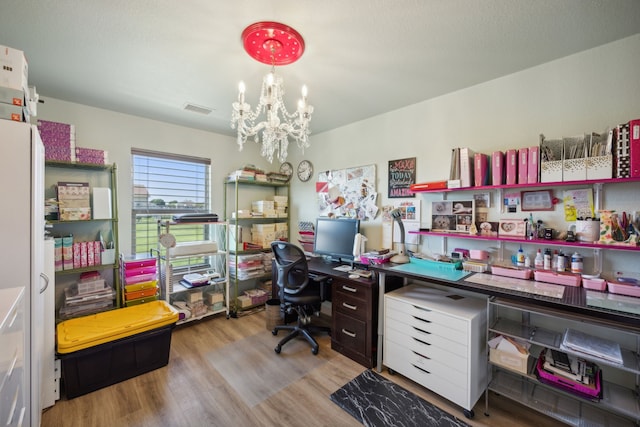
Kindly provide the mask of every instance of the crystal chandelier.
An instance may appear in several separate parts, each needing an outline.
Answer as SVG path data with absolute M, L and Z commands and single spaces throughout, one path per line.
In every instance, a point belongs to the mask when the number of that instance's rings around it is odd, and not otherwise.
M 302 150 L 309 147 L 309 124 L 314 108 L 307 103 L 307 86 L 302 86 L 302 97 L 298 102 L 297 111 L 289 113 L 283 102 L 284 91 L 282 78 L 275 73 L 275 66 L 290 64 L 300 58 L 304 50 L 304 42 L 300 34 L 288 26 L 274 22 L 258 22 L 247 27 L 242 34 L 244 48 L 251 57 L 263 63 L 272 65 L 271 71 L 264 77 L 258 106 L 252 110 L 250 105 L 245 102 L 245 87 L 242 81 L 239 85 L 238 101 L 232 104 L 233 109 L 231 123 L 232 128 L 238 128 L 237 141 L 240 152 L 248 137 L 254 137 L 255 143 L 262 143 L 261 154 L 271 163 L 275 156 L 281 163 L 286 160 L 288 153 L 289 137 L 293 138 Z

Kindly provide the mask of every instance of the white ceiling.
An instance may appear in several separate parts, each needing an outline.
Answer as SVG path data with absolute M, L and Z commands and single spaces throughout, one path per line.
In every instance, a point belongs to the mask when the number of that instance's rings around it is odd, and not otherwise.
M 499 77 L 639 33 L 640 29 L 640 0 L 232 0 L 0 0 L 0 44 L 24 50 L 29 62 L 29 79 L 44 99 L 50 97 L 230 135 L 231 104 L 237 97 L 237 84 L 241 79 L 247 84 L 247 102 L 256 105 L 262 77 L 270 67 L 253 60 L 244 52 L 240 38 L 244 27 L 261 20 L 279 21 L 297 29 L 305 39 L 307 49 L 299 62 L 276 69 L 284 78 L 288 106 L 293 110 L 303 82 L 309 87 L 309 101 L 316 109 L 310 126 L 315 134 Z M 182 110 L 187 102 L 215 110 L 207 116 Z

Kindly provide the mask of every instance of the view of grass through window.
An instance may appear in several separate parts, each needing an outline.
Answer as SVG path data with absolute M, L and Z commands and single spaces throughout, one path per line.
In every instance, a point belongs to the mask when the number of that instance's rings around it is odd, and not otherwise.
M 132 154 L 132 246 L 131 251 L 135 254 L 151 254 L 158 246 L 159 222 L 172 221 L 175 215 L 190 213 L 210 213 L 210 159 L 197 158 L 193 157 L 133 149 Z M 171 228 L 171 232 L 178 243 L 205 240 L 209 239 L 210 226 L 194 224 Z M 203 258 L 182 259 L 182 266 L 206 265 L 207 260 Z

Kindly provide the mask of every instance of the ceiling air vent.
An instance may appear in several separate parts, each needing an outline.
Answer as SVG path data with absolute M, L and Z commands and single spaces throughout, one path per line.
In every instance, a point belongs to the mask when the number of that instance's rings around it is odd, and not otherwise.
M 194 104 L 190 103 L 186 103 L 184 107 L 184 110 L 206 115 L 210 114 L 213 110 L 212 108 L 201 106 Z

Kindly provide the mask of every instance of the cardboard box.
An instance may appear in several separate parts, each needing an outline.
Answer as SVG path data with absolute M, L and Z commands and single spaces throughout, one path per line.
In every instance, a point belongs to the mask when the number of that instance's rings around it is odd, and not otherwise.
M 24 90 L 20 89 L 16 89 L 0 86 L 0 103 L 10 104 L 16 106 L 25 106 L 25 94 Z
M 0 86 L 6 87 L 12 89 L 20 90 L 24 92 L 28 92 L 28 64 L 23 52 L 23 51 L 0 45 Z
M 20 122 L 25 121 L 24 111 L 24 107 L 4 103 L 0 103 L 0 119 L 16 121 Z
M 490 348 L 490 362 L 492 363 L 506 368 L 523 374 L 527 374 L 528 362 L 529 356 L 521 353 L 513 353 L 497 349 Z
M 208 305 L 213 305 L 217 303 L 220 303 L 224 301 L 224 294 L 221 292 L 210 291 L 205 293 L 205 300 Z

